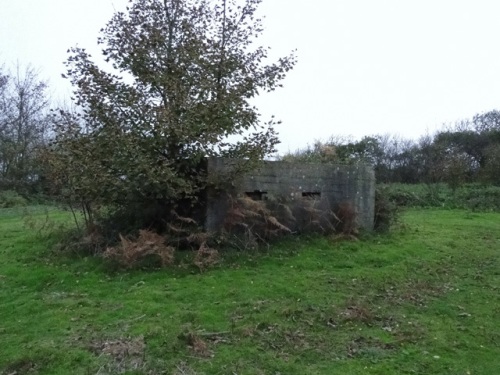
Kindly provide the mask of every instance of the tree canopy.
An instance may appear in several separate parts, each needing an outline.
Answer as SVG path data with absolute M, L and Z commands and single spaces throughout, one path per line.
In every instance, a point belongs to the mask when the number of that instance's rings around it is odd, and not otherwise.
M 102 47 L 102 56 L 112 69 L 105 70 L 81 47 L 70 48 L 66 75 L 74 86 L 74 102 L 78 109 L 74 114 L 61 109 L 55 117 L 57 138 L 52 150 L 51 164 L 77 199 L 124 205 L 128 202 L 148 200 L 170 202 L 193 196 L 206 185 L 206 179 L 197 171 L 200 161 L 209 156 L 234 157 L 251 163 L 273 152 L 278 141 L 273 118 L 264 123 L 251 101 L 256 95 L 276 89 L 296 61 L 293 53 L 272 63 L 267 62 L 268 49 L 254 44 L 254 40 L 263 32 L 262 21 L 255 16 L 260 0 L 132 0 L 126 12 L 117 12 L 102 30 L 98 42 Z
M 36 70 L 31 66 L 22 67 L 18 65 L 14 73 L 10 70 L 3 70 L 0 65 L 0 189 L 11 189 L 23 192 L 27 192 L 36 189 L 39 178 L 39 166 L 37 160 L 37 148 L 44 145 L 48 135 L 48 110 L 49 104 L 47 83 L 41 80 Z

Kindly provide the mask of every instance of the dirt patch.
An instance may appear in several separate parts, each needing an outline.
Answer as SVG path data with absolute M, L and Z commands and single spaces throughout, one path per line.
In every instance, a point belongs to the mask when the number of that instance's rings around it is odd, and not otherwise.
M 358 322 L 363 323 L 367 325 L 372 325 L 375 321 L 380 319 L 374 314 L 372 307 L 371 309 L 367 304 L 353 301 L 351 301 L 344 310 L 340 312 L 339 316 L 343 321 Z
M 36 365 L 33 361 L 27 359 L 23 359 L 12 363 L 7 366 L 0 374 L 3 375 L 18 375 L 33 374 L 37 374 L 38 372 Z
M 359 336 L 348 343 L 346 350 L 348 358 L 352 358 L 360 356 L 375 357 L 382 357 L 386 356 L 396 348 L 395 344 L 389 343 L 385 343 L 380 340 L 376 338 Z
M 100 357 L 103 356 L 110 358 L 107 364 L 99 369 L 98 374 L 119 373 L 123 373 L 127 371 L 143 369 L 145 365 L 145 349 L 146 347 L 143 336 L 141 336 L 134 338 L 122 338 L 114 340 L 104 339 L 106 340 L 94 340 L 90 345 L 89 349 L 96 355 Z
M 401 305 L 409 303 L 417 307 L 425 308 L 430 299 L 438 298 L 454 288 L 450 284 L 433 282 L 425 280 L 409 280 L 398 285 L 386 285 L 381 293 L 376 296 L 397 305 Z
M 190 331 L 188 330 L 178 335 L 179 341 L 186 345 L 191 352 L 197 356 L 204 358 L 210 358 L 214 356 L 214 353 L 212 349 L 213 346 L 223 343 L 230 343 L 229 336 L 230 332 L 216 332 L 194 331 Z
M 178 336 L 179 340 L 182 342 L 195 354 L 202 357 L 209 357 L 213 356 L 213 352 L 209 348 L 208 343 L 198 335 L 195 333 L 188 332 L 190 333 L 184 333 Z

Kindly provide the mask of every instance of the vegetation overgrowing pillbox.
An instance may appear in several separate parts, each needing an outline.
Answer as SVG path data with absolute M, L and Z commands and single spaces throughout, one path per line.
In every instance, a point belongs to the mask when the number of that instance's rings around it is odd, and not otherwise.
M 72 202 L 81 202 L 91 226 L 97 206 L 108 206 L 135 218 L 137 212 L 156 211 L 168 212 L 187 202 L 195 204 L 206 187 L 205 175 L 198 173 L 198 166 L 206 157 L 224 157 L 245 159 L 249 168 L 276 151 L 275 147 L 279 142 L 274 126 L 280 122 L 271 117 L 265 122 L 251 102 L 252 98 L 280 87 L 286 73 L 294 67 L 296 60 L 294 52 L 273 61 L 268 58 L 269 49 L 254 43 L 263 30 L 261 19 L 255 16 L 261 0 L 247 0 L 240 2 L 230 0 L 210 1 L 186 0 L 135 0 L 130 2 L 126 12 L 117 12 L 102 30 L 99 41 L 104 59 L 113 69 L 102 68 L 84 48 L 76 47 L 69 50 L 66 75 L 74 87 L 74 103 L 79 111 L 59 110 L 53 116 L 55 140 L 45 154 L 46 173 L 59 195 Z M 132 229 L 151 227 L 151 220 L 145 219 Z
M 230 159 L 212 158 L 208 160 L 207 170 L 208 176 L 216 175 L 224 182 L 216 188 L 209 188 L 207 194 L 207 203 L 205 229 L 214 232 L 226 227 L 231 218 L 229 213 L 233 199 L 244 198 L 265 202 L 275 218 L 292 231 L 304 232 L 314 228 L 325 228 L 346 222 L 346 218 L 340 217 L 348 206 L 352 214 L 355 228 L 372 231 L 374 225 L 375 195 L 375 178 L 373 168 L 368 165 L 359 164 L 355 165 L 309 163 L 301 163 L 278 161 L 265 161 L 258 168 L 235 179 L 222 177 L 231 174 L 235 161 Z

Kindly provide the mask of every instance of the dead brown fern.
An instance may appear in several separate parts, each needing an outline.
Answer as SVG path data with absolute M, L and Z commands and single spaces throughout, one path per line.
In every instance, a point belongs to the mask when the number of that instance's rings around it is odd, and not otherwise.
M 204 241 L 200 246 L 196 253 L 194 260 L 194 263 L 199 269 L 201 273 L 207 269 L 212 267 L 218 263 L 220 259 L 219 253 L 216 249 L 209 247 Z
M 179 215 L 175 210 L 171 210 L 169 216 L 163 219 L 164 226 L 163 228 L 163 232 L 168 240 L 168 244 L 173 247 L 180 250 L 192 250 L 197 248 L 202 242 L 207 241 L 199 238 L 203 232 L 203 230 L 197 221 L 190 217 Z
M 340 221 L 339 222 L 338 228 L 341 233 L 345 235 L 354 235 L 358 234 L 357 215 L 355 208 L 352 202 L 345 201 L 340 203 L 337 210 L 337 214 L 336 214 Z
M 229 197 L 230 207 L 227 212 L 223 227 L 225 234 L 232 238 L 232 244 L 245 250 L 258 247 L 258 243 L 265 243 L 269 239 L 285 233 L 292 233 L 291 229 L 280 221 L 267 206 L 265 201 L 258 201 L 246 196 Z
M 197 225 L 197 222 L 193 218 L 181 216 L 174 210 L 171 210 L 171 214 L 173 218 L 177 221 L 181 222 L 185 224 L 190 224 Z
M 315 199 L 306 198 L 296 203 L 296 209 L 298 212 L 300 231 L 321 233 L 326 234 L 335 232 L 339 219 L 335 212 L 331 210 L 328 202 Z
M 211 233 L 199 231 L 200 232 L 194 232 L 190 234 L 187 238 L 187 242 L 201 246 L 203 243 L 207 243 L 208 241 L 212 239 L 213 235 Z
M 161 266 L 173 265 L 175 249 L 171 246 L 167 245 L 165 237 L 148 230 L 140 230 L 138 238 L 135 240 L 130 240 L 120 234 L 120 244 L 112 247 L 108 247 L 103 253 L 103 257 L 117 261 L 121 265 L 126 268 L 132 268 L 148 257 L 152 256 L 158 259 Z

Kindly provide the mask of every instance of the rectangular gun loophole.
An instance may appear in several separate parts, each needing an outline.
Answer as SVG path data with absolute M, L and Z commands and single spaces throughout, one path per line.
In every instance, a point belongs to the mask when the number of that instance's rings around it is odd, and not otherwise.
M 266 200 L 267 198 L 267 192 L 263 191 L 256 190 L 252 192 L 245 192 L 245 195 L 253 200 L 258 201 Z
M 312 199 L 320 199 L 321 197 L 321 192 L 302 192 L 302 197 Z

